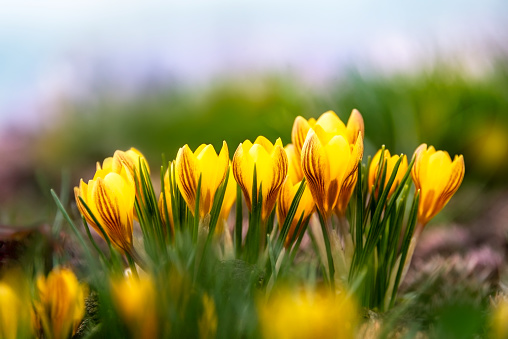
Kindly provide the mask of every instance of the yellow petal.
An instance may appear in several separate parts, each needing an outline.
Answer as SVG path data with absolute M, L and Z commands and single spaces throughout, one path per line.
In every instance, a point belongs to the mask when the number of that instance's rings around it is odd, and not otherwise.
M 271 161 L 272 175 L 271 182 L 270 186 L 263 184 L 263 198 L 262 219 L 265 221 L 273 210 L 280 190 L 287 176 L 288 168 L 288 163 L 287 156 L 282 146 L 277 143 L 273 150 L 273 152 L 271 155 Z
M 292 142 L 295 148 L 296 153 L 300 156 L 303 145 L 307 136 L 308 132 L 311 127 L 306 119 L 300 116 L 296 117 L 292 128 L 292 132 L 291 136 Z
M 259 145 L 264 148 L 267 153 L 271 153 L 273 149 L 274 146 L 266 137 L 262 136 L 258 136 L 254 142 L 254 145 Z
M 189 208 L 189 209 L 194 215 L 194 209 L 199 177 L 198 165 L 196 157 L 187 145 L 179 149 L 176 159 L 175 170 L 176 181 L 180 191 Z
M 220 215 L 220 220 L 226 220 L 228 217 L 231 209 L 236 200 L 237 188 L 237 184 L 233 175 L 233 170 L 230 166 L 228 182 L 225 193 L 224 199 L 221 210 Z M 217 226 L 222 225 L 220 222 Z M 219 231 L 221 230 L 216 230 Z
M 217 155 L 212 145 L 208 145 L 202 149 L 200 153 L 196 156 L 199 168 L 199 172 L 202 178 L 201 186 L 200 209 L 200 215 L 203 217 L 210 212 L 213 204 L 213 199 L 219 186 L 224 180 L 226 176 L 229 163 L 229 155 L 226 142 L 224 141 L 220 154 Z
M 326 132 L 335 135 L 341 135 L 346 137 L 348 136 L 348 132 L 346 127 L 339 117 L 332 111 L 327 111 L 320 116 L 317 121 L 315 125 L 320 125 Z
M 135 198 L 134 191 L 124 180 L 119 174 L 111 172 L 104 179 L 98 178 L 93 187 L 91 194 L 93 198 L 93 204 L 95 208 L 94 214 L 115 246 L 128 252 L 132 249 L 132 225 L 134 198 Z
M 333 208 L 333 202 L 331 202 L 332 206 L 331 207 L 327 198 L 327 192 L 326 185 L 329 185 L 330 181 L 330 175 L 329 162 L 326 151 L 320 141 L 313 129 L 310 129 L 302 149 L 302 169 L 307 181 L 307 183 L 318 208 L 327 218 L 330 215 Z
M 349 141 L 351 144 L 355 142 L 357 138 L 359 133 L 361 133 L 363 139 L 365 136 L 364 125 L 364 121 L 362 116 L 358 110 L 357 109 L 353 109 L 347 124 L 348 136 Z
M 252 201 L 252 182 L 254 165 L 254 161 L 252 157 L 249 153 L 250 148 L 252 147 L 252 143 L 248 140 L 240 144 L 234 154 L 233 159 L 232 165 L 233 169 L 233 174 L 237 183 L 240 185 L 246 201 L 247 206 L 251 211 Z

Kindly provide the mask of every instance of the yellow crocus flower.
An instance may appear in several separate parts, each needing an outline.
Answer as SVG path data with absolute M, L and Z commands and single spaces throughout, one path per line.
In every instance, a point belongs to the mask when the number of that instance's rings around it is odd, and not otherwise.
M 465 169 L 464 159 L 462 155 L 456 155 L 453 161 L 448 153 L 444 151 L 436 151 L 433 146 L 427 147 L 427 144 L 421 144 L 414 153 L 415 159 L 411 174 L 417 190 L 421 191 L 418 212 L 418 221 L 420 230 L 424 226 L 443 208 L 458 189 L 461 184 L 464 177 Z
M 157 296 L 156 289 L 153 280 L 148 276 L 136 277 L 131 275 L 126 277 L 112 281 L 112 298 L 119 315 L 126 325 L 130 332 L 133 338 L 158 338 Z
M 191 212 L 194 214 L 198 184 L 201 175 L 201 184 L 199 202 L 199 214 L 201 219 L 211 212 L 214 196 L 219 186 L 224 180 L 226 176 L 229 163 L 229 153 L 225 140 L 218 156 L 212 145 L 200 145 L 193 154 L 188 145 L 179 149 L 175 163 L 176 179 L 179 189 Z
M 363 147 L 364 125 L 363 118 L 358 110 L 353 109 L 346 126 L 342 121 L 333 111 L 328 111 L 322 114 L 317 120 L 309 119 L 308 121 L 301 117 L 296 118 L 293 126 L 292 135 L 292 140 L 298 155 L 303 153 L 304 144 L 311 130 L 315 131 L 319 130 L 319 136 L 325 144 L 335 136 L 340 136 L 352 147 L 357 143 L 359 134 L 361 137 L 361 152 L 363 156 Z M 321 196 L 321 200 L 328 200 L 325 214 L 329 215 L 334 208 L 339 216 L 345 215 L 347 206 L 357 181 L 356 165 L 355 172 L 343 177 L 338 188 L 331 186 L 329 192 L 337 195 L 335 198 L 331 196 L 325 197 Z M 331 154 L 331 157 L 340 158 L 340 156 Z M 323 203 L 320 209 L 326 208 Z M 304 161 L 302 154 L 302 167 Z M 357 160 L 361 160 L 361 156 Z
M 262 337 L 266 339 L 275 338 L 279 339 L 316 338 L 324 339 L 331 338 L 354 338 L 359 318 L 357 306 L 353 301 L 342 294 L 337 295 L 332 292 L 322 291 L 314 292 L 302 290 L 297 292 L 284 290 L 275 292 L 272 298 L 266 303 L 261 303 L 258 307 L 258 311 Z
M 316 120 L 312 118 L 308 120 L 300 116 L 297 117 L 294 122 L 292 132 L 292 143 L 295 145 L 297 153 L 299 156 L 308 133 L 310 129 L 315 127 L 315 125 L 319 125 L 328 133 L 334 135 L 342 135 L 350 144 L 354 144 L 360 131 L 363 139 L 364 133 L 364 125 L 363 118 L 359 111 L 355 109 L 353 109 L 346 126 L 342 121 L 333 111 L 328 111 L 324 113 Z
M 315 124 L 314 129 L 310 129 L 302 149 L 302 168 L 314 200 L 319 210 L 326 218 L 330 217 L 336 205 L 340 203 L 339 210 L 340 212 L 347 204 L 351 195 L 356 179 L 358 164 L 363 155 L 363 143 L 362 134 L 359 132 L 355 144 L 350 144 L 346 138 L 342 135 L 336 135 L 326 132 L 321 125 Z
M 233 157 L 233 173 L 236 180 L 243 192 L 249 211 L 252 207 L 252 188 L 254 172 L 254 167 L 256 167 L 257 179 L 257 188 L 258 194 L 261 193 L 262 199 L 262 220 L 267 220 L 275 205 L 280 190 L 288 172 L 288 160 L 280 138 L 273 144 L 263 136 L 259 136 L 254 143 L 247 140 L 239 145 Z M 262 187 L 262 192 L 258 191 L 260 186 Z
M 44 333 L 47 338 L 60 339 L 68 338 L 75 333 L 85 313 L 85 300 L 87 292 L 87 288 L 81 284 L 71 270 L 63 268 L 57 268 L 50 272 L 47 278 L 42 276 L 37 279 L 37 296 L 34 302 L 36 317 L 40 320 Z
M 79 187 L 74 188 L 75 197 L 78 208 L 89 224 L 103 237 L 102 233 L 78 197 L 81 197 L 89 208 L 93 215 L 103 228 L 106 234 L 111 241 L 113 245 L 122 250 L 129 253 L 132 248 L 133 216 L 134 203 L 135 199 L 135 184 L 125 164 L 118 172 L 112 172 L 108 166 L 104 166 L 96 172 L 93 179 L 88 181 L 88 185 L 81 179 Z
M 400 157 L 399 155 L 395 155 L 391 156 L 389 150 L 385 149 L 384 152 L 384 162 L 382 165 L 380 170 L 379 164 L 382 150 L 380 149 L 375 155 L 372 160 L 369 169 L 369 175 L 368 179 L 369 191 L 371 192 L 375 183 L 376 177 L 381 174 L 386 163 L 386 173 L 385 188 L 388 183 L 388 181 L 392 174 L 395 166 Z M 402 155 L 402 159 L 399 166 L 395 179 L 391 187 L 388 195 L 388 199 L 389 199 L 400 183 L 406 172 L 408 167 L 407 157 L 404 155 Z M 376 198 L 379 193 L 379 188 L 376 192 Z
M 31 323 L 31 304 L 27 279 L 20 271 L 15 270 L 13 271 L 7 271 L 0 281 L 0 338 L 5 339 L 31 338 L 33 334 Z

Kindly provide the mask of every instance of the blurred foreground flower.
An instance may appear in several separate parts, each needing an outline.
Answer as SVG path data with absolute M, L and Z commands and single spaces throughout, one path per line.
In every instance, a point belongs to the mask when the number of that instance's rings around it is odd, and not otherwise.
M 40 322 L 46 338 L 63 339 L 67 338 L 75 333 L 85 313 L 85 300 L 87 292 L 87 288 L 79 282 L 74 274 L 71 270 L 63 268 L 57 268 L 50 272 L 46 279 L 43 275 L 37 279 L 37 296 L 34 302 L 34 306 L 37 318 Z
M 258 307 L 259 319 L 263 338 L 291 339 L 296 338 L 318 338 L 322 339 L 331 338 L 354 338 L 359 319 L 357 306 L 353 301 L 342 294 L 337 295 L 328 290 L 313 292 L 302 290 L 297 292 L 284 290 L 276 293 L 267 303 L 260 303 Z
M 211 211 L 215 194 L 219 186 L 224 180 L 226 176 L 229 164 L 229 153 L 225 140 L 218 156 L 212 145 L 200 145 L 193 154 L 187 144 L 179 149 L 175 164 L 176 180 L 181 193 L 188 206 L 189 210 L 194 214 L 195 210 L 196 199 L 199 199 L 199 216 L 202 220 Z M 200 197 L 196 197 L 199 181 L 201 176 Z
M 113 301 L 121 318 L 129 330 L 133 338 L 157 338 L 158 334 L 156 289 L 152 279 L 148 276 L 143 276 L 138 278 L 133 275 L 129 275 L 120 279 L 112 280 L 112 293 Z
M 31 316 L 31 306 L 29 290 L 26 277 L 18 271 L 7 271 L 0 281 L 0 338 L 7 339 L 28 338 L 32 337 Z
M 201 317 L 198 322 L 199 331 L 199 335 L 201 339 L 211 338 L 215 338 L 216 335 L 218 322 L 216 309 L 215 304 L 212 298 L 205 294 L 203 296 L 203 313 Z
M 428 148 L 426 144 L 421 144 L 415 152 L 415 162 L 411 173 L 415 184 L 416 190 L 420 190 L 420 198 L 418 212 L 418 226 L 416 233 L 418 234 L 423 228 L 447 203 L 460 186 L 464 177 L 465 169 L 463 155 L 455 156 L 453 162 L 448 153 L 444 151 L 436 151 L 432 145 Z
M 275 205 L 280 190 L 288 172 L 288 161 L 287 156 L 282 146 L 282 142 L 280 138 L 273 144 L 263 136 L 259 136 L 252 144 L 248 139 L 239 145 L 233 157 L 233 173 L 236 180 L 243 192 L 249 210 L 252 210 L 252 193 L 253 187 L 254 167 L 256 170 L 258 195 L 262 197 L 262 220 L 267 220 Z M 262 188 L 261 192 L 258 191 L 261 186 Z
M 89 224 L 104 238 L 104 235 L 97 224 L 96 221 L 100 224 L 109 239 L 116 247 L 127 253 L 131 253 L 133 248 L 132 238 L 133 226 L 133 214 L 136 190 L 134 182 L 127 166 L 123 163 L 120 169 L 115 172 L 109 165 L 109 160 L 106 159 L 102 169 L 98 169 L 94 176 L 93 180 L 89 180 L 87 185 L 82 179 L 79 186 L 74 188 L 75 197 L 77 205 L 81 213 Z M 87 209 L 80 199 L 81 197 L 91 213 L 91 215 Z
M 395 155 L 391 156 L 389 150 L 385 149 L 383 156 L 383 164 L 380 166 L 381 155 L 383 150 L 381 148 L 375 155 L 372 160 L 369 169 L 368 188 L 371 193 L 375 183 L 379 186 L 375 190 L 375 196 L 378 197 L 380 191 L 384 189 L 388 183 L 388 181 L 393 172 L 395 166 L 400 157 L 399 155 Z M 402 160 L 397 171 L 397 174 L 388 194 L 388 199 L 389 199 L 400 183 L 406 172 L 408 167 L 407 157 L 404 154 Z M 385 169 L 386 165 L 386 175 L 384 184 L 384 188 L 380 188 L 381 182 L 376 183 L 376 179 L 380 181 L 381 178 L 377 179 Z
M 508 338 L 508 298 L 505 296 L 497 296 L 495 300 L 497 303 L 494 308 L 491 317 L 491 337 L 494 339 L 504 339 Z

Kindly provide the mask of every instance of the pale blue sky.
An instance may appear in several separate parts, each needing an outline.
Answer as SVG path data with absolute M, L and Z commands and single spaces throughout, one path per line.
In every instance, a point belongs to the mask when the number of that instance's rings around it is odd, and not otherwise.
M 14 114 L 18 117 L 33 116 L 45 99 L 60 95 L 84 95 L 91 86 L 109 84 L 127 92 L 136 90 L 139 83 L 177 78 L 186 82 L 202 82 L 217 74 L 268 70 L 297 72 L 313 81 L 319 81 L 345 64 L 356 62 L 388 67 L 413 66 L 413 62 L 433 48 L 459 47 L 473 40 L 507 38 L 508 0 L 450 0 L 404 1 L 388 0 L 332 1 L 319 0 L 302 2 L 285 0 L 274 1 L 202 0 L 187 1 L 75 0 L 16 0 L 0 2 L 0 122 Z

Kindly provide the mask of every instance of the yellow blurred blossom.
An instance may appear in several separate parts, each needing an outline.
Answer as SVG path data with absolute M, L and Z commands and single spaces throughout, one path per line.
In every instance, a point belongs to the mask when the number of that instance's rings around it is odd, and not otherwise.
M 28 285 L 26 277 L 20 271 L 14 270 L 6 272 L 0 281 L 0 338 L 5 339 L 29 338 L 33 336 L 31 324 L 31 305 Z
M 268 339 L 272 338 L 283 339 L 298 339 L 317 338 L 321 339 L 354 338 L 359 320 L 357 305 L 350 299 L 341 294 L 336 295 L 328 291 L 311 292 L 303 290 L 297 292 L 286 290 L 282 291 L 276 291 L 267 303 L 260 303 L 258 307 L 259 319 L 263 338 Z
M 119 315 L 129 330 L 133 338 L 157 338 L 158 334 L 157 299 L 157 295 L 154 283 L 149 276 L 143 276 L 138 278 L 132 275 L 130 275 L 120 279 L 112 280 L 112 293 L 113 301 L 118 311 Z
M 496 301 L 498 302 L 493 311 L 491 318 L 491 339 L 504 339 L 508 338 L 508 299 L 505 297 L 498 297 Z
M 37 318 L 40 322 L 43 330 L 47 338 L 62 339 L 68 338 L 75 333 L 85 313 L 85 300 L 87 293 L 87 289 L 85 285 L 81 284 L 71 270 L 64 268 L 55 268 L 49 274 L 47 278 L 40 276 L 37 280 L 37 296 L 34 302 L 34 306 Z
M 198 322 L 199 332 L 199 337 L 202 339 L 215 338 L 217 330 L 218 322 L 215 304 L 212 298 L 205 294 L 203 296 L 203 313 L 201 317 Z

